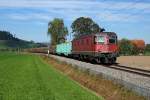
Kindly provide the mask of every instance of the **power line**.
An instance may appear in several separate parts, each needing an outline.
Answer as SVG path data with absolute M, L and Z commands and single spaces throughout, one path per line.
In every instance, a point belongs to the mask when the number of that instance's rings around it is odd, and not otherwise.
M 122 10 L 126 11 L 124 10 L 128 11 L 129 11 L 135 7 L 133 6 L 135 6 L 141 2 L 141 0 L 135 0 L 135 1 L 128 5 L 124 7 L 119 9 L 120 10 L 124 11 Z M 124 19 L 127 19 L 133 16 L 133 15 L 140 14 L 138 13 L 142 11 L 140 10 L 137 11 L 133 13 L 130 13 L 130 15 L 124 17 Z M 118 13 L 113 13 L 116 14 L 120 14 L 120 12 L 116 12 Z M 103 10 L 103 11 L 107 11 L 107 8 Z M 116 6 L 118 5 L 113 5 Z M 129 10 L 127 10 L 127 9 L 128 9 Z
M 134 13 L 129 13 L 131 14 L 123 18 L 127 19 L 133 16 L 133 15 L 137 15 L 137 14 L 141 13 L 141 10 L 136 10 L 138 11 L 134 11 Z M 131 5 L 134 9 L 133 5 L 134 6 L 140 3 L 142 1 L 140 0 L 135 0 L 137 1 L 133 3 L 129 6 L 127 7 L 131 7 Z

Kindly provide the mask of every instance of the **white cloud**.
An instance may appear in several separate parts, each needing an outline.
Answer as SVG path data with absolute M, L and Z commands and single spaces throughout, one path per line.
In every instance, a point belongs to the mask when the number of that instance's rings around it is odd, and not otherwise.
M 14 7 L 18 9 L 23 8 L 29 8 L 36 9 L 47 10 L 47 13 L 22 13 L 8 14 L 8 17 L 12 19 L 19 20 L 29 20 L 33 19 L 40 20 L 48 21 L 53 18 L 56 17 L 66 18 L 68 20 L 73 20 L 78 17 L 83 16 L 87 16 L 91 17 L 95 16 L 95 18 L 101 19 L 105 21 L 135 21 L 140 18 L 141 18 L 141 15 L 139 14 L 132 14 L 132 12 L 138 12 L 142 11 L 144 13 L 150 13 L 150 3 L 144 3 L 124 2 L 108 1 L 104 1 L 80 0 L 38 0 L 1 0 L 0 3 L 0 8 L 6 7 L 13 8 L 15 8 Z M 124 12 L 124 10 L 127 10 L 128 13 Z
M 30 20 L 43 20 L 47 21 L 51 19 L 51 17 L 49 15 L 36 13 L 31 13 L 33 14 L 10 14 L 6 16 L 10 18 L 10 19 L 19 20 L 25 20 L 23 21 Z
M 27 0 L 4 0 L 6 1 L 2 0 L 4 1 L 0 1 L 0 7 L 24 7 L 37 8 L 39 7 L 44 8 L 42 7 L 47 8 L 56 8 L 73 9 L 91 9 L 96 8 L 101 9 L 105 8 L 103 9 L 111 9 L 115 10 L 124 9 L 146 9 L 150 10 L 150 3 L 136 3 L 136 4 L 133 2 L 124 2 L 108 1 L 92 1 L 86 0 L 88 1 L 82 0 L 29 0 L 31 1 Z
M 140 19 L 140 16 L 133 15 L 121 13 L 117 13 L 105 12 L 106 13 L 101 13 L 96 17 L 100 17 L 97 19 L 100 19 L 104 21 L 112 21 L 117 22 L 115 21 L 122 22 L 130 22 L 128 21 L 133 22 L 139 21 L 137 20 Z

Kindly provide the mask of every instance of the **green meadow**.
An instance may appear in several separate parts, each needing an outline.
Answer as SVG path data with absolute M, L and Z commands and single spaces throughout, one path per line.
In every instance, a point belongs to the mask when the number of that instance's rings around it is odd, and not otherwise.
M 97 96 L 92 92 L 91 91 L 84 88 L 74 81 L 60 72 L 55 69 L 50 65 L 45 62 L 40 56 L 35 55 L 23 54 L 7 53 L 1 52 L 0 55 L 0 100 L 102 100 L 102 98 L 98 96 Z

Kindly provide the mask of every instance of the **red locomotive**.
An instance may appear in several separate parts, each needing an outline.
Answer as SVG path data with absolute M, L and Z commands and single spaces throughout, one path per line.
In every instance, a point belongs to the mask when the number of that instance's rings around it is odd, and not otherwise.
M 118 50 L 117 41 L 117 37 L 116 33 L 112 32 L 101 32 L 101 33 L 85 35 L 86 36 L 81 36 L 80 38 L 76 39 L 75 38 L 72 42 L 72 56 L 76 58 L 78 58 L 82 60 L 86 59 L 87 60 L 94 61 L 98 63 L 115 63 L 116 61 L 117 56 L 118 58 Z

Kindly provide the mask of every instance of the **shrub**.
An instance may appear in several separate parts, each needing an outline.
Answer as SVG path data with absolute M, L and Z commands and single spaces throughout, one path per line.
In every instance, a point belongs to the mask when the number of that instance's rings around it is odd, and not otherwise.
M 129 40 L 127 39 L 123 39 L 119 41 L 119 50 L 121 55 L 136 55 L 140 53 L 140 49 L 133 43 Z

